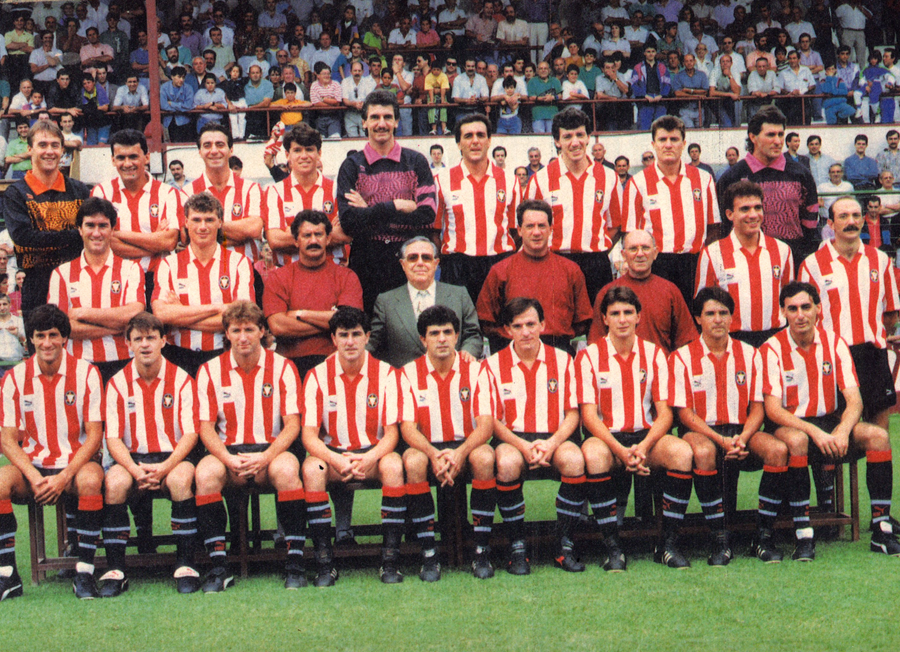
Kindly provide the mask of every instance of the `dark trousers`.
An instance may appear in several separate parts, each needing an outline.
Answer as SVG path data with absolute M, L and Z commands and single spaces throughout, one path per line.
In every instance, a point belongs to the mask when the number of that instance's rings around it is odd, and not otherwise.
M 509 252 L 503 254 L 488 256 L 470 256 L 462 254 L 447 254 L 441 258 L 441 281 L 446 283 L 465 287 L 472 299 L 473 303 L 477 303 L 478 297 L 484 282 L 492 266 L 513 253 Z
M 690 307 L 693 298 L 696 268 L 698 258 L 698 254 L 688 253 L 681 254 L 667 253 L 660 253 L 653 264 L 653 273 L 675 284 L 681 292 L 686 304 Z
M 563 256 L 578 265 L 584 275 L 587 292 L 591 305 L 600 289 L 613 281 L 612 271 L 609 259 L 608 252 L 572 252 L 566 253 L 558 252 Z

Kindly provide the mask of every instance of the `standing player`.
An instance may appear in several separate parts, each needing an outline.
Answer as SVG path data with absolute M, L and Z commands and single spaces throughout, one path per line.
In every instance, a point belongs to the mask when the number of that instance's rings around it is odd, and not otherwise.
M 493 576 L 489 545 L 496 503 L 495 452 L 487 443 L 494 429 L 490 406 L 483 410 L 476 410 L 475 405 L 480 400 L 490 402 L 490 395 L 479 396 L 477 384 L 480 363 L 457 354 L 456 347 L 460 332 L 460 318 L 447 306 L 435 305 L 422 312 L 417 321 L 417 329 L 427 353 L 404 366 L 401 381 L 400 432 L 409 447 L 402 456 L 407 479 L 408 515 L 422 544 L 423 566 L 419 577 L 424 581 L 437 581 L 441 576 L 434 540 L 434 504 L 428 482 L 429 472 L 444 486 L 453 484 L 469 464 L 473 475 L 471 505 L 474 524 L 475 556 L 472 566 L 475 577 L 483 580 Z
M 199 575 L 193 563 L 197 526 L 196 507 L 193 490 L 194 466 L 189 457 L 197 443 L 199 425 L 195 408 L 195 384 L 186 372 L 163 358 L 162 351 L 165 341 L 164 326 L 157 318 L 143 311 L 129 321 L 124 336 L 135 358 L 108 383 L 106 395 L 106 431 L 107 447 L 115 463 L 105 475 L 105 510 L 103 532 L 109 570 L 101 578 L 100 596 L 116 597 L 129 588 L 125 571 L 125 556 L 130 527 L 126 504 L 129 495 L 163 491 L 172 499 L 171 523 L 176 542 L 176 569 L 174 574 L 178 593 L 192 593 L 200 589 Z
M 598 291 L 613 279 L 608 253 L 618 235 L 621 203 L 616 173 L 601 162 L 595 162 L 588 151 L 590 119 L 585 113 L 571 106 L 553 116 L 551 131 L 559 156 L 533 175 L 526 190 L 527 198 L 548 201 L 554 213 L 551 249 L 577 263 L 584 274 L 589 301 L 593 302 Z
M 103 470 L 94 459 L 102 442 L 102 390 L 99 372 L 86 361 L 76 359 L 64 349 L 70 332 L 69 319 L 57 306 L 45 305 L 33 310 L 26 321 L 26 337 L 35 347 L 35 355 L 5 374 L 0 392 L 3 405 L 3 420 L 0 441 L 3 452 L 11 464 L 0 468 L 0 600 L 22 596 L 22 584 L 15 563 L 15 534 L 17 525 L 10 500 L 31 498 L 40 506 L 56 504 L 63 493 L 78 495 L 78 509 L 75 517 L 78 536 L 76 572 L 73 587 L 76 597 L 86 599 L 99 597 L 93 575 L 95 552 L 101 529 L 103 500 L 102 494 Z
M 892 491 L 892 458 L 890 440 L 886 431 L 876 425 L 861 421 L 863 404 L 851 354 L 844 340 L 832 331 L 818 325 L 821 309 L 820 295 L 814 285 L 803 282 L 792 282 L 781 291 L 780 303 L 789 327 L 777 334 L 763 346 L 764 374 L 763 390 L 766 414 L 776 427 L 774 435 L 787 444 L 789 452 L 788 493 L 797 540 L 792 559 L 809 562 L 815 558 L 814 532 L 809 519 L 810 482 L 807 467 L 809 458 L 832 461 L 845 457 L 850 447 L 865 453 L 867 462 L 866 482 L 870 497 L 874 529 L 870 546 L 872 551 L 900 557 L 900 545 L 891 531 L 890 514 Z M 845 407 L 839 412 L 838 391 L 843 397 Z
M 254 296 L 251 266 L 247 258 L 226 248 L 217 242 L 223 222 L 223 206 L 210 192 L 202 192 L 189 198 L 184 207 L 188 246 L 179 252 L 171 254 L 161 262 L 157 274 L 152 304 L 154 314 L 165 324 L 176 329 L 174 336 L 170 334 L 170 345 L 166 349 L 167 358 L 195 376 L 201 364 L 219 355 L 224 347 L 223 325 L 221 315 L 232 302 L 240 300 L 252 300 Z M 211 131 L 212 137 L 221 132 Z
M 682 158 L 685 145 L 685 128 L 682 119 L 672 116 L 664 116 L 654 121 L 651 127 L 652 145 L 656 155 L 656 162 L 632 176 L 626 187 L 622 219 L 626 232 L 636 229 L 647 229 L 654 237 L 660 252 L 655 263 L 654 273 L 676 284 L 687 302 L 691 300 L 694 288 L 694 276 L 699 252 L 706 242 L 716 239 L 720 217 L 714 181 L 710 173 L 682 163 Z
M 759 487 L 758 536 L 754 549 L 755 556 L 767 563 L 781 562 L 782 555 L 773 542 L 774 522 L 783 501 L 784 483 L 788 467 L 788 451 L 784 443 L 759 430 L 764 420 L 762 358 L 752 346 L 728 336 L 735 304 L 731 295 L 721 286 L 701 288 L 694 302 L 694 317 L 701 330 L 701 338 L 673 352 L 669 360 L 672 381 L 670 403 L 676 409 L 685 433 L 681 437 L 691 445 L 694 464 L 694 486 L 707 523 L 714 534 L 714 546 L 707 563 L 716 566 L 726 566 L 733 557 L 725 524 L 723 504 L 723 487 L 729 479 L 724 476 L 738 475 L 741 463 L 750 455 L 763 461 L 763 472 Z
M 584 429 L 591 435 L 582 446 L 587 476 L 587 497 L 606 544 L 606 556 L 601 565 L 606 572 L 626 571 L 626 559 L 618 538 L 616 485 L 612 474 L 624 471 L 647 476 L 652 469 L 664 469 L 666 473 L 663 489 L 663 538 L 656 546 L 654 560 L 673 568 L 685 568 L 691 565 L 679 549 L 677 538 L 691 494 L 692 453 L 689 443 L 668 434 L 672 424 L 672 414 L 669 405 L 669 371 L 663 351 L 657 346 L 636 336 L 635 329 L 641 317 L 641 304 L 634 292 L 628 287 L 613 287 L 601 298 L 600 313 L 608 329 L 608 335 L 578 354 L 578 397 Z
M 524 471 L 553 466 L 563 478 L 556 498 L 558 549 L 555 564 L 569 572 L 582 572 L 586 567 L 575 557 L 572 531 L 580 516 L 585 497 L 584 460 L 575 442 L 569 441 L 579 424 L 575 387 L 575 367 L 572 358 L 565 352 L 543 343 L 540 338 L 545 326 L 543 309 L 539 300 L 520 297 L 507 301 L 500 320 L 512 343 L 493 355 L 485 362 L 478 380 L 478 391 L 486 396 L 490 391 L 493 401 L 479 400 L 476 417 L 492 415 L 496 446 L 498 505 L 510 538 L 510 556 L 506 570 L 512 575 L 526 575 L 531 572 L 526 550 L 524 519 L 525 505 L 522 487 Z
M 172 186 L 153 179 L 149 173 L 150 162 L 148 144 L 143 133 L 129 129 L 116 131 L 110 139 L 112 162 L 119 176 L 94 187 L 91 196 L 103 198 L 113 203 L 119 217 L 111 242 L 113 252 L 123 258 L 138 261 L 145 275 L 146 302 L 148 306 L 152 295 L 154 275 L 162 259 L 176 248 L 180 228 L 183 221 L 183 203 L 186 198 L 183 193 Z
M 696 292 L 705 287 L 720 286 L 728 291 L 735 303 L 731 322 L 732 336 L 757 348 L 784 326 L 784 319 L 778 306 L 779 291 L 793 279 L 794 265 L 792 254 L 787 244 L 763 233 L 762 226 L 765 218 L 763 189 L 749 180 L 739 180 L 725 188 L 722 204 L 725 208 L 725 214 L 734 227 L 728 236 L 707 246 L 701 251 L 696 274 Z
M 461 117 L 455 124 L 454 136 L 461 153 L 461 162 L 454 167 L 442 169 L 436 176 L 438 191 L 438 227 L 442 229 L 441 266 L 441 278 L 443 282 L 466 287 L 473 302 L 477 301 L 478 294 L 492 266 L 516 250 L 511 233 L 518 197 L 514 176 L 494 165 L 489 158 L 491 139 L 490 120 L 482 114 L 470 114 Z
M 329 328 L 337 352 L 310 372 L 306 380 L 302 441 L 308 456 L 303 465 L 303 477 L 307 492 L 309 532 L 314 541 L 317 570 L 316 587 L 333 586 L 339 574 L 333 563 L 333 551 L 330 533 L 331 516 L 326 489 L 328 483 L 378 479 L 382 485 L 382 531 L 383 537 L 381 581 L 390 584 L 402 582 L 403 577 L 398 568 L 400 541 L 406 521 L 406 502 L 402 459 L 394 450 L 399 440 L 397 388 L 398 381 L 389 365 L 374 358 L 366 350 L 369 333 L 368 316 L 358 308 L 340 307 L 330 319 Z
M 197 386 L 201 441 L 209 453 L 197 465 L 195 477 L 197 511 L 200 528 L 213 567 L 206 576 L 201 589 L 206 593 L 222 592 L 234 581 L 225 564 L 225 531 L 227 516 L 221 493 L 226 486 L 243 487 L 252 484 L 272 487 L 277 491 L 276 514 L 284 532 L 288 550 L 285 571 L 285 589 L 297 589 L 307 585 L 303 570 L 305 495 L 300 479 L 300 463 L 290 448 L 300 434 L 301 382 L 294 366 L 289 360 L 265 348 L 266 324 L 262 311 L 251 301 L 238 301 L 227 308 L 221 316 L 229 346 L 223 354 L 203 365 L 198 375 Z

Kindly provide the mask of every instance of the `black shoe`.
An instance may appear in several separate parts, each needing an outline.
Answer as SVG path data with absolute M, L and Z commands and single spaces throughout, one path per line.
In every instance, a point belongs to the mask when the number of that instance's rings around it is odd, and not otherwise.
M 320 588 L 333 586 L 338 578 L 339 574 L 333 563 L 333 556 L 332 549 L 327 546 L 322 546 L 315 551 L 315 555 L 317 567 L 317 573 L 314 582 L 314 586 Z
M 606 556 L 600 567 L 605 571 L 610 572 L 625 572 L 627 567 L 627 562 L 619 540 L 617 536 L 612 535 L 605 538 L 606 550 Z
M 20 577 L 17 571 L 15 569 L 10 577 L 0 577 L 0 601 L 23 596 L 23 585 Z
M 526 552 L 525 541 L 516 541 L 512 543 L 510 558 L 507 565 L 507 573 L 522 576 L 530 574 L 531 570 L 529 561 Z
M 395 584 L 402 583 L 403 579 L 403 575 L 396 566 L 396 562 L 392 560 L 385 560 L 379 571 L 381 582 L 387 584 Z
M 488 579 L 494 577 L 494 569 L 490 560 L 490 549 L 486 546 L 480 553 L 476 552 L 475 556 L 472 562 L 472 569 L 474 577 L 481 579 Z
M 123 571 L 119 570 L 110 570 L 100 578 L 101 584 L 99 590 L 99 596 L 103 598 L 108 598 L 117 597 L 128 590 L 128 580 Z
M 900 545 L 895 534 L 891 531 L 886 532 L 879 529 L 872 534 L 870 545 L 870 551 L 896 557 L 900 555 Z M 888 529 L 890 525 L 885 524 Z
M 77 572 L 73 581 L 73 591 L 76 597 L 83 600 L 99 598 L 100 597 L 93 575 L 85 572 Z
M 892 531 L 896 534 L 900 534 L 900 523 L 892 514 L 887 521 L 890 525 Z M 879 528 L 879 524 L 873 521 L 869 524 L 869 532 L 875 533 Z
M 188 565 L 182 565 L 175 571 L 174 576 L 176 583 L 176 589 L 179 594 L 190 594 L 199 591 L 201 583 L 199 574 L 194 568 Z
M 234 578 L 225 567 L 214 567 L 207 575 L 202 585 L 202 591 L 207 594 L 224 592 L 228 587 L 234 584 Z
M 555 565 L 567 572 L 581 572 L 585 571 L 586 567 L 582 562 L 575 557 L 573 547 L 573 542 L 567 538 L 563 538 L 560 543 L 560 551 L 558 555 L 554 560 Z
M 815 560 L 815 540 L 811 538 L 805 538 L 797 539 L 796 547 L 792 555 L 792 559 L 797 561 L 807 562 Z
M 783 554 L 780 549 L 776 546 L 772 531 L 767 529 L 760 529 L 756 539 L 751 548 L 751 552 L 759 559 L 763 562 L 768 564 L 779 563 L 783 560 Z
M 680 550 L 677 544 L 677 537 L 674 535 L 668 535 L 664 540 L 657 544 L 654 554 L 654 561 L 665 565 L 671 568 L 679 569 L 690 568 L 690 563 Z
M 436 553 L 430 557 L 423 558 L 423 563 L 419 575 L 420 580 L 427 582 L 435 582 L 441 580 L 441 567 Z
M 708 558 L 708 564 L 711 566 L 727 566 L 733 557 L 733 553 L 729 544 L 729 534 L 725 531 L 715 533 L 712 551 Z
M 358 542 L 356 540 L 352 530 L 343 530 L 335 533 L 335 546 L 344 547 L 349 547 L 358 546 Z
M 286 569 L 284 585 L 286 589 L 295 590 L 306 587 L 309 585 L 302 569 L 296 568 Z

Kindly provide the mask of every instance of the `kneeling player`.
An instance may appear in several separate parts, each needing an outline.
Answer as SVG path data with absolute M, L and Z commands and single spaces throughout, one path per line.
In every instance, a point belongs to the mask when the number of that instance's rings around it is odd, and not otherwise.
M 489 543 L 496 501 L 496 483 L 494 475 L 495 452 L 487 443 L 493 428 L 493 418 L 487 414 L 476 418 L 474 406 L 480 397 L 476 386 L 480 363 L 463 359 L 456 351 L 460 321 L 454 312 L 445 306 L 435 305 L 422 312 L 416 325 L 427 354 L 405 365 L 401 377 L 401 434 L 410 447 L 402 456 L 407 479 L 408 513 L 422 546 L 423 562 L 420 578 L 426 582 L 440 579 L 440 567 L 436 553 L 434 533 L 434 504 L 428 481 L 428 469 L 443 486 L 452 484 L 469 463 L 473 476 L 471 503 L 476 547 L 472 573 L 480 579 L 491 578 L 495 574 L 489 558 Z M 484 412 L 490 413 L 490 395 L 483 397 L 489 403 Z
M 300 462 L 289 449 L 300 433 L 300 379 L 292 362 L 262 346 L 267 334 L 265 318 L 255 303 L 238 300 L 221 314 L 228 348 L 224 353 L 203 365 L 198 373 L 197 386 L 201 440 L 209 453 L 198 464 L 196 470 L 196 503 L 201 532 L 213 566 L 201 588 L 207 593 L 224 591 L 233 581 L 225 560 L 225 530 L 227 518 L 221 492 L 227 486 L 242 487 L 253 484 L 273 487 L 277 491 L 276 514 L 284 530 L 288 550 L 285 575 L 285 588 L 296 589 L 306 585 L 303 569 L 305 498 L 300 478 Z
M 714 534 L 713 550 L 707 561 L 712 566 L 726 566 L 733 556 L 724 522 L 722 477 L 718 473 L 739 473 L 741 461 L 751 455 L 763 461 L 763 474 L 759 485 L 758 536 L 754 550 L 760 560 L 773 563 L 781 561 L 783 555 L 774 545 L 772 533 L 775 519 L 783 500 L 784 481 L 788 466 L 787 446 L 772 435 L 759 431 L 764 419 L 762 361 L 758 350 L 729 336 L 735 303 L 730 294 L 719 286 L 701 288 L 693 302 L 694 319 L 701 329 L 701 337 L 673 352 L 669 360 L 672 377 L 671 406 L 676 409 L 684 432 L 683 439 L 691 445 L 694 463 L 694 486 L 707 523 Z
M 511 541 L 511 552 L 507 572 L 516 575 L 530 574 L 524 535 L 525 504 L 522 488 L 523 470 L 553 466 L 563 477 L 556 500 L 559 547 L 555 563 L 566 571 L 581 572 L 586 568 L 575 556 L 571 533 L 580 516 L 585 497 L 584 461 L 577 444 L 569 440 L 579 423 L 575 387 L 575 364 L 567 353 L 543 343 L 539 338 L 545 327 L 543 308 L 537 299 L 515 298 L 506 303 L 501 320 L 512 344 L 488 358 L 479 376 L 479 392 L 492 392 L 494 399 L 493 430 L 496 442 L 497 486 L 497 502 Z M 488 416 L 490 403 L 482 399 L 477 406 L 477 416 Z
M 620 572 L 626 570 L 626 559 L 618 538 L 616 487 L 611 474 L 622 470 L 646 476 L 655 468 L 667 471 L 663 491 L 663 540 L 658 543 L 654 555 L 656 561 L 673 568 L 685 568 L 691 565 L 678 548 L 677 537 L 690 498 L 692 460 L 691 447 L 685 442 L 669 434 L 673 417 L 669 406 L 669 374 L 665 355 L 661 348 L 636 336 L 635 329 L 641 318 L 641 304 L 634 292 L 628 287 L 614 287 L 607 291 L 600 303 L 601 315 L 608 329 L 608 335 L 578 354 L 579 399 L 584 427 L 592 435 L 582 446 L 587 474 L 588 499 L 606 543 L 607 555 L 601 565 L 605 571 Z
M 900 545 L 890 529 L 890 513 L 892 490 L 892 455 L 888 433 L 880 427 L 861 421 L 862 401 L 855 369 L 849 349 L 843 339 L 817 325 L 821 308 L 820 294 L 812 284 L 795 281 L 781 290 L 779 303 L 789 326 L 768 340 L 761 349 L 764 363 L 764 396 L 766 415 L 776 424 L 775 436 L 787 444 L 790 456 L 787 476 L 791 509 L 797 540 L 793 560 L 810 561 L 815 558 L 815 544 L 809 518 L 810 479 L 808 469 L 808 455 L 828 462 L 845 457 L 850 447 L 865 453 L 867 463 L 866 482 L 870 497 L 874 529 L 870 550 L 900 557 Z M 843 412 L 838 412 L 838 390 L 846 403 Z
M 305 392 L 305 411 L 302 435 L 303 444 L 309 456 L 303 464 L 303 476 L 308 492 L 309 531 L 314 543 L 317 568 L 316 587 L 332 586 L 339 575 L 333 564 L 333 551 L 330 532 L 331 514 L 326 487 L 330 483 L 378 479 L 382 485 L 382 525 L 383 539 L 381 581 L 390 584 L 403 582 L 398 566 L 400 541 L 406 519 L 406 503 L 402 460 L 395 451 L 399 438 L 397 403 L 398 379 L 389 365 L 371 356 L 365 349 L 370 333 L 368 317 L 359 309 L 341 306 L 329 320 L 329 331 L 337 352 L 309 372 Z
M 17 571 L 15 559 L 15 534 L 17 526 L 10 499 L 22 500 L 31 497 L 40 506 L 56 504 L 64 493 L 78 495 L 78 509 L 75 517 L 78 559 L 73 587 L 76 598 L 87 599 L 99 597 L 93 576 L 95 551 L 101 528 L 103 500 L 102 496 L 103 470 L 95 460 L 102 441 L 102 392 L 99 372 L 91 365 L 68 354 L 65 349 L 70 330 L 69 318 L 57 307 L 49 304 L 34 309 L 26 323 L 26 337 L 34 345 L 35 355 L 11 369 L 4 377 L 1 390 L 3 423 L 0 432 L 0 445 L 10 464 L 0 468 L 0 600 L 22 596 L 22 583 Z M 19 433 L 25 433 L 20 444 Z
M 197 529 L 196 506 L 193 493 L 194 465 L 186 459 L 197 444 L 199 425 L 194 404 L 195 384 L 186 372 L 163 358 L 162 350 L 166 342 L 163 324 L 153 315 L 143 312 L 129 320 L 124 336 L 134 358 L 108 382 L 106 398 L 106 434 L 109 453 L 116 463 L 108 470 L 105 480 L 105 512 L 103 532 L 109 570 L 101 577 L 100 596 L 116 597 L 129 588 L 125 571 L 125 553 L 130 530 L 126 501 L 134 494 L 162 491 L 172 499 L 171 516 L 172 530 L 176 540 L 176 585 L 179 593 L 193 593 L 200 588 L 199 574 L 194 567 L 193 556 Z

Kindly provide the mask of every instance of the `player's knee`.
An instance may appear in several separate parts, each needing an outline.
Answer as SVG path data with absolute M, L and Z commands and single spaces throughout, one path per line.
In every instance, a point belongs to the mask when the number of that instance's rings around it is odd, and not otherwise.
M 403 465 L 402 460 L 396 452 L 388 454 L 381 458 L 378 464 L 378 469 L 382 484 L 386 486 L 399 486 L 403 484 Z
M 610 469 L 613 462 L 612 453 L 606 445 L 602 443 L 599 439 L 592 437 L 586 441 L 582 446 L 582 452 L 588 472 L 594 473 L 598 473 L 606 471 Z
M 782 467 L 787 466 L 790 454 L 787 444 L 779 440 L 775 440 L 766 449 L 763 456 L 763 462 L 765 465 Z
M 225 483 L 226 475 L 226 469 L 220 460 L 211 455 L 206 455 L 196 467 L 195 476 L 198 494 L 214 493 L 221 490 Z
M 669 452 L 669 468 L 677 470 L 692 471 L 694 461 L 691 446 L 679 439 L 676 444 L 672 446 Z
M 503 481 L 511 481 L 517 479 L 521 474 L 522 469 L 524 465 L 524 461 L 520 454 L 511 453 L 507 454 L 500 453 L 497 457 L 497 478 Z
M 302 480 L 304 487 L 308 490 L 319 491 L 324 490 L 327 476 L 327 465 L 323 460 L 313 457 L 307 457 L 304 461 L 302 467 Z
M 578 476 L 584 474 L 584 458 L 579 449 L 574 445 L 559 448 L 555 456 L 555 460 L 560 473 L 566 476 Z
M 412 449 L 408 449 L 403 455 L 402 459 L 404 468 L 409 482 L 418 482 L 424 480 L 427 473 L 429 459 L 425 454 L 418 450 Z
M 859 442 L 864 450 L 890 450 L 890 440 L 887 431 L 880 427 L 873 424 L 865 423 L 861 423 L 855 428 L 854 436 Z M 857 436 L 858 431 L 862 437 Z
M 75 479 L 75 486 L 76 490 L 79 495 L 93 495 L 100 494 L 103 484 L 104 474 L 101 466 L 94 462 L 88 462 L 77 473 Z
M 711 471 L 715 469 L 717 454 L 716 446 L 709 440 L 703 437 L 703 440 L 692 441 L 691 445 L 694 467 L 698 469 Z
M 104 479 L 104 491 L 106 504 L 110 504 L 115 505 L 124 503 L 131 488 L 133 483 L 133 478 L 124 467 L 117 465 L 113 465 L 108 471 Z
M 469 456 L 469 462 L 472 468 L 473 473 L 480 478 L 488 477 L 492 477 L 494 472 L 495 459 L 494 450 L 490 447 L 486 445 L 482 445 L 472 451 Z
M 183 461 L 176 466 L 166 477 L 165 483 L 173 500 L 184 500 L 192 497 L 192 486 L 195 473 L 195 468 L 192 463 Z

